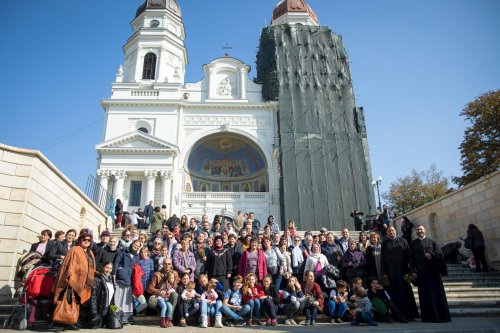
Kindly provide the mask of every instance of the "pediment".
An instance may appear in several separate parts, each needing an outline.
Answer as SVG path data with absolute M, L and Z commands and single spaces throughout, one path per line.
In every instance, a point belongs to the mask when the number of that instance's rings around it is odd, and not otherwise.
M 110 153 L 165 153 L 178 155 L 178 147 L 175 145 L 140 131 L 136 131 L 104 142 L 96 146 L 96 150 L 101 153 L 105 152 Z

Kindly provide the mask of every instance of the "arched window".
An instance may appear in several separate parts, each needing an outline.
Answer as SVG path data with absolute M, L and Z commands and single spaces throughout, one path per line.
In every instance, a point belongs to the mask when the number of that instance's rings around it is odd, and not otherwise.
M 156 55 L 153 53 L 149 53 L 145 55 L 144 62 L 142 79 L 149 80 L 153 80 L 155 79 L 156 61 Z
M 149 132 L 147 128 L 143 127 L 138 128 L 138 131 L 140 131 L 144 133 L 148 134 L 148 132 Z

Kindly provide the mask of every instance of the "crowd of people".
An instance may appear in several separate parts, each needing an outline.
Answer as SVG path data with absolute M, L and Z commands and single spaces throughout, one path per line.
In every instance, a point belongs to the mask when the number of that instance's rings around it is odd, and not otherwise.
M 217 215 L 212 221 L 204 214 L 200 220 L 184 216 L 148 220 L 152 234 L 132 223 L 124 227 L 119 238 L 106 231 L 101 232 L 99 241 L 95 239 L 90 229 L 58 231 L 53 240 L 50 230 L 42 231 L 40 242 L 33 245 L 31 250 L 43 253 L 42 262 L 59 271 L 53 290 L 55 302 L 70 288 L 74 291 L 80 311 L 80 320 L 69 328 L 106 326 L 111 306 L 120 308 L 122 324 L 134 324 L 134 316 L 150 311 L 159 312 L 159 326 L 164 327 L 193 325 L 208 326 L 278 325 L 278 315 L 284 315 L 283 325 L 296 325 L 296 316 L 305 315 L 305 325 L 316 326 L 318 312 L 327 315 L 333 324 L 348 320 L 353 325 L 398 321 L 405 323 L 420 317 L 410 283 L 418 284 L 422 321 L 447 322 L 451 320 L 440 274 L 441 252 L 436 243 L 427 237 L 423 226 L 416 226 L 417 238 L 409 242 L 404 237 L 398 237 L 393 226 L 387 226 L 385 237 L 377 232 L 361 232 L 358 239 L 351 238 L 348 228 L 343 228 L 338 236 L 324 228 L 317 234 L 310 232 L 300 235 L 294 221 L 288 221 L 286 229 L 282 231 L 273 216 L 269 216 L 266 223 L 258 222 L 253 213 L 245 214 L 241 213 L 231 221 Z

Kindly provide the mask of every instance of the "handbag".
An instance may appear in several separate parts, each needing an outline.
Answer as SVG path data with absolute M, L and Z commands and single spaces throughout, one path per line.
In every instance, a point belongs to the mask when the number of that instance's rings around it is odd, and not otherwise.
M 74 292 L 72 288 L 68 286 L 63 292 L 61 292 L 57 301 L 53 316 L 53 321 L 58 323 L 70 325 L 74 325 L 77 323 L 79 316 L 79 307 L 76 301 Z
M 108 311 L 107 321 L 106 326 L 109 329 L 122 329 L 123 327 L 122 321 L 123 317 L 123 312 L 120 307 L 119 307 L 115 305 L 111 305 Z

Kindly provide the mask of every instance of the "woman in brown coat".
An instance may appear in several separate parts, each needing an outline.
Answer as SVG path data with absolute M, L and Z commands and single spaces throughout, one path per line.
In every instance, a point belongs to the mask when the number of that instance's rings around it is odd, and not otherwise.
M 54 296 L 54 302 L 57 302 L 61 293 L 65 292 L 66 288 L 70 287 L 73 291 L 78 304 L 82 304 L 86 302 L 90 299 L 91 295 L 95 271 L 96 265 L 94 255 L 90 249 L 90 246 L 93 238 L 91 234 L 84 232 L 78 237 L 77 246 L 72 247 L 67 253 L 65 257 L 53 288 Z M 74 324 L 68 325 L 66 329 L 78 329 Z

